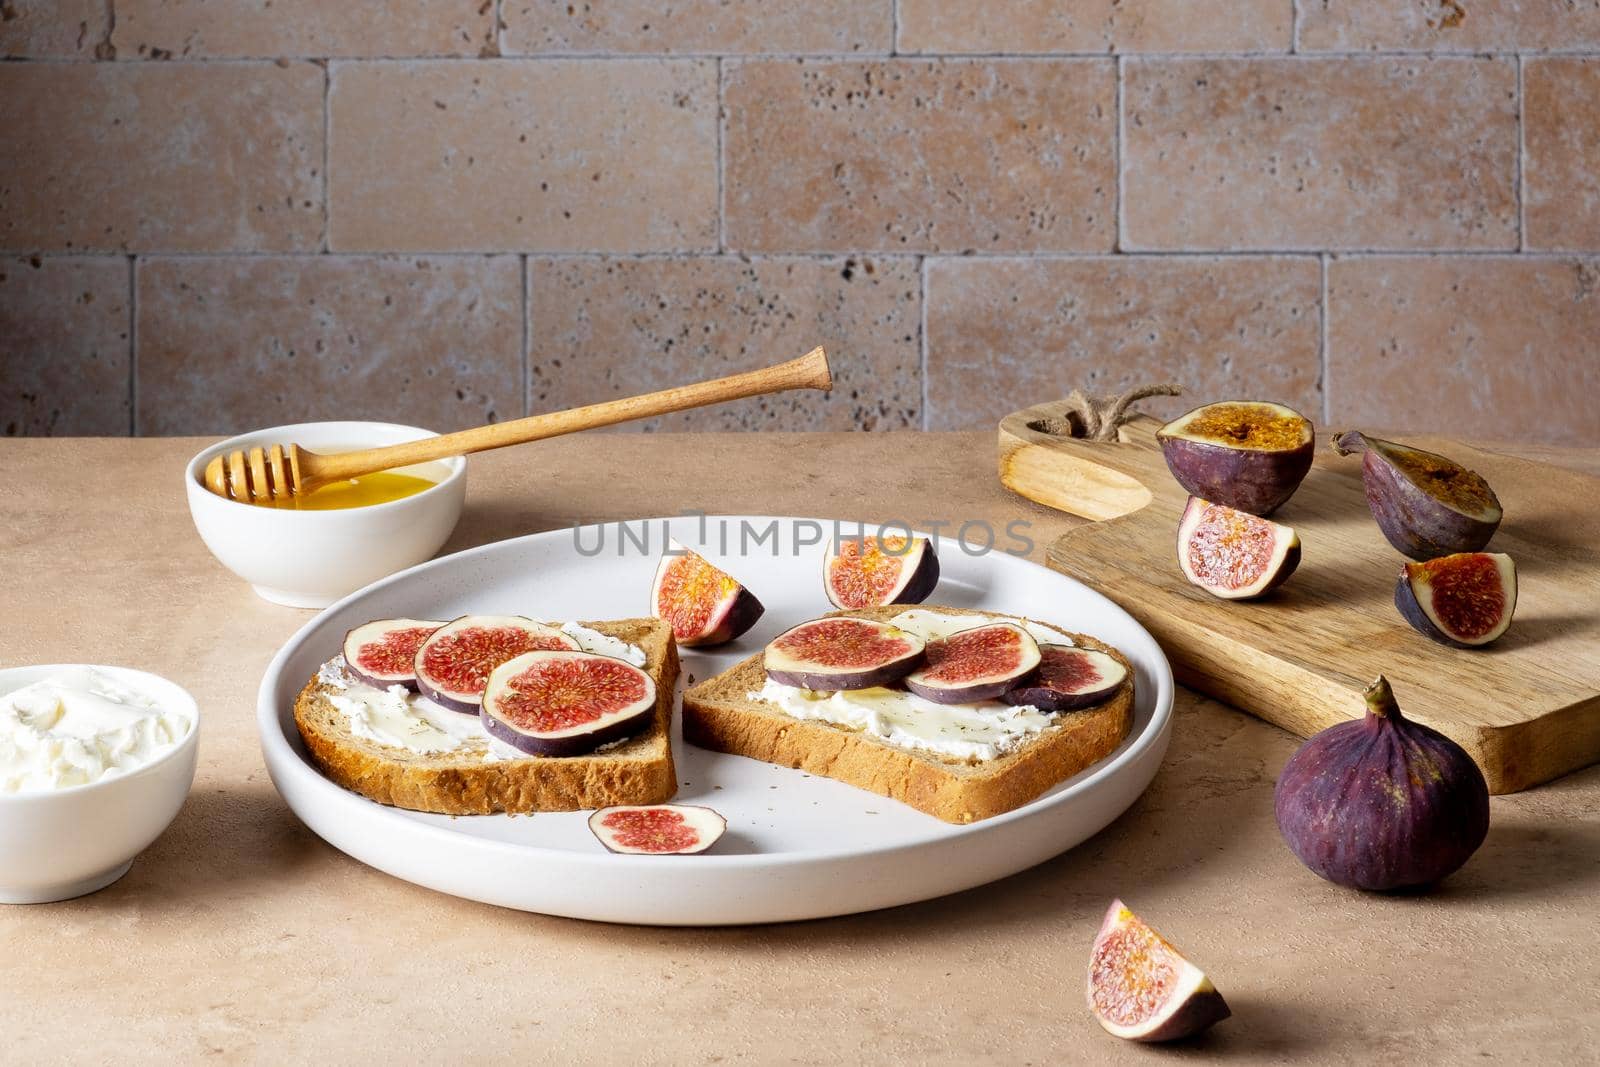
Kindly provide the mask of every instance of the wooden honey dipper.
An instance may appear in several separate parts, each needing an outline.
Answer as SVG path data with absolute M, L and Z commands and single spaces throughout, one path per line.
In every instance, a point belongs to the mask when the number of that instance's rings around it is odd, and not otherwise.
M 204 483 L 210 491 L 226 498 L 263 504 L 294 495 L 309 494 L 324 485 L 392 469 L 753 396 L 799 389 L 831 390 L 831 372 L 824 349 L 818 345 L 804 356 L 761 369 L 683 386 L 384 447 L 328 455 L 307 451 L 294 444 L 236 450 L 210 460 L 204 471 Z

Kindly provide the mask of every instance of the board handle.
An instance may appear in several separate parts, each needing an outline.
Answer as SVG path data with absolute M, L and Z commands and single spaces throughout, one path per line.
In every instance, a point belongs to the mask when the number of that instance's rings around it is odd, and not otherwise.
M 1092 441 L 1072 434 L 1079 427 L 1067 400 L 1044 403 L 1003 417 L 998 429 L 998 471 L 1001 482 L 1012 491 L 1045 506 L 1093 521 L 1114 519 L 1143 509 L 1156 498 L 1150 487 L 1167 471 L 1155 433 L 1163 423 L 1142 413 L 1130 416 L 1117 430 L 1116 441 Z

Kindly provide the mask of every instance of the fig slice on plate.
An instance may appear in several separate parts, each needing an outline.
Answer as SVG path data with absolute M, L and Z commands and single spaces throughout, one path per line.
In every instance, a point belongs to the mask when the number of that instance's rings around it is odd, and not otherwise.
M 1168 465 L 1176 480 L 1192 495 L 1261 516 L 1268 515 L 1291 497 L 1312 466 L 1315 430 L 1310 420 L 1287 406 L 1253 401 L 1226 401 L 1199 407 L 1166 424 L 1156 434 Z
M 1301 561 L 1301 546 L 1294 529 L 1227 506 L 1191 496 L 1180 521 L 1178 536 L 1178 559 L 1183 573 L 1190 582 L 1222 599 L 1247 599 L 1263 595 L 1285 582 Z
M 1511 624 L 1517 593 L 1515 564 L 1509 554 L 1473 552 L 1454 554 L 1422 562 L 1406 562 L 1396 584 L 1395 603 L 1402 616 L 1421 633 L 1440 643 L 1465 648 L 1481 647 L 1499 638 Z
M 424 641 L 441 626 L 442 622 L 408 619 L 383 619 L 366 623 L 347 632 L 342 651 L 348 674 L 361 682 L 381 689 L 397 684 L 415 692 L 418 687 L 415 666 L 416 653 Z
M 923 663 L 924 643 L 920 637 L 887 623 L 846 617 L 831 617 L 803 623 L 779 635 L 764 650 L 764 668 L 767 676 L 777 683 L 815 691 L 855 690 L 892 685 Z
M 1088 707 L 1108 700 L 1127 678 L 1127 669 L 1111 655 L 1095 650 L 1062 645 L 1040 644 L 1040 665 L 1034 677 L 1022 685 L 1007 692 L 1001 698 L 1005 703 L 1016 706 L 1031 706 L 1043 711 L 1060 712 Z
M 637 733 L 651 721 L 658 694 L 653 680 L 645 671 L 621 659 L 582 651 L 545 650 L 524 653 L 496 667 L 489 677 L 482 700 L 481 721 L 488 734 L 529 754 L 549 756 L 575 756 Z
M 888 605 L 921 603 L 933 592 L 940 573 L 935 547 L 928 538 L 893 536 L 840 538 L 830 545 L 824 559 L 824 585 L 829 601 L 841 609 L 856 609 Z
M 1231 1015 L 1226 1002 L 1206 975 L 1187 960 L 1168 941 L 1133 914 L 1121 900 L 1113 900 L 1093 944 L 1088 974 L 1087 993 L 1090 1009 L 1105 1030 L 1118 1037 L 1143 1042 L 1161 1042 L 1193 1036 Z
M 443 707 L 467 714 L 478 714 L 489 675 L 497 667 L 515 657 L 535 650 L 577 650 L 578 642 L 557 628 L 519 616 L 465 615 L 435 630 L 418 648 L 414 663 L 420 693 Z
M 599 809 L 587 819 L 590 830 L 605 848 L 614 853 L 631 854 L 694 854 L 706 851 L 724 834 L 727 825 L 725 818 L 710 808 L 690 805 L 660 804 L 645 806 L 616 806 Z
M 651 612 L 653 616 L 670 622 L 677 645 L 688 647 L 713 646 L 733 641 L 755 624 L 764 612 L 762 603 L 735 579 L 699 555 L 674 540 L 659 562 L 652 587 Z
M 1365 435 L 1356 430 L 1335 435 L 1332 446 L 1341 456 L 1363 451 L 1362 474 L 1367 504 L 1384 535 L 1398 551 L 1417 561 L 1455 553 L 1479 551 L 1489 542 L 1504 515 L 1499 501 L 1485 479 L 1445 456 Z
M 927 644 L 925 665 L 905 677 L 905 685 L 911 692 L 936 703 L 950 704 L 997 699 L 1030 677 L 1041 664 L 1040 646 L 1027 631 L 1010 623 L 993 623 L 958 632 Z

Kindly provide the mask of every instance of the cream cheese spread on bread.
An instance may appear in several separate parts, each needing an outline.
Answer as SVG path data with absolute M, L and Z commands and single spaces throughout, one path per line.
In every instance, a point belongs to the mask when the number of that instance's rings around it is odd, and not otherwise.
M 879 688 L 832 692 L 821 692 L 783 685 L 768 678 L 760 690 L 749 693 L 747 698 L 772 704 L 794 718 L 819 720 L 848 729 L 860 730 L 898 747 L 957 759 L 987 761 L 1021 747 L 1055 724 L 1055 717 L 1032 706 L 1012 706 L 996 701 L 941 705 L 903 690 Z
M 398 684 L 380 689 L 348 677 L 342 655 L 321 666 L 317 677 L 329 690 L 325 697 L 330 705 L 345 716 L 353 735 L 378 743 L 425 755 L 477 748 L 482 758 L 487 761 L 524 758 L 526 754 L 489 736 L 477 716 L 449 710 Z M 572 622 L 561 627 L 584 651 L 618 658 L 642 667 L 648 658 L 641 648 Z
M 942 705 L 901 689 L 880 688 L 826 692 L 787 686 L 767 678 L 761 690 L 749 693 L 747 698 L 775 705 L 794 718 L 820 720 L 842 728 L 862 731 L 897 747 L 963 760 L 985 762 L 1020 748 L 1057 723 L 1054 715 L 1029 705 L 1012 706 L 997 700 Z M 1023 626 L 1040 644 L 1074 645 L 1071 636 L 1044 623 L 976 614 L 956 615 L 917 607 L 896 615 L 889 623 L 929 642 L 977 627 L 1005 622 Z
M 574 622 L 565 622 L 560 627 L 561 631 L 576 640 L 583 651 L 621 659 L 637 667 L 644 668 L 647 658 L 642 649 L 612 636 Z

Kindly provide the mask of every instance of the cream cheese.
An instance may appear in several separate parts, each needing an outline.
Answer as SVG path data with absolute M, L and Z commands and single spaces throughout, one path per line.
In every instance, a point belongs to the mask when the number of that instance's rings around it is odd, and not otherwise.
M 379 743 L 425 755 L 467 750 L 488 761 L 525 758 L 527 754 L 488 735 L 478 717 L 444 708 L 423 696 L 398 685 L 380 689 L 348 677 L 342 655 L 321 666 L 317 679 L 328 687 L 327 701 L 345 717 L 354 735 Z M 576 640 L 583 651 L 620 658 L 642 668 L 647 659 L 641 648 L 579 624 L 566 622 L 560 629 Z
M 863 731 L 897 747 L 970 761 L 987 761 L 1019 748 L 1055 724 L 1054 717 L 1031 706 L 1012 706 L 996 701 L 941 705 L 906 691 L 880 688 L 833 692 L 819 692 L 783 685 L 768 678 L 760 690 L 747 694 L 749 699 L 772 704 L 794 718 L 818 720 L 849 729 Z
M 583 651 L 621 659 L 637 667 L 643 668 L 648 660 L 645 653 L 637 646 L 574 622 L 566 622 L 560 626 L 561 631 L 576 640 Z
M 0 791 L 11 793 L 53 790 L 88 784 L 144 767 L 178 746 L 194 728 L 193 716 L 184 710 L 163 707 L 158 701 L 93 668 L 73 668 L 0 697 Z
M 985 615 L 956 615 L 919 608 L 905 611 L 889 620 L 889 624 L 917 635 L 925 641 L 941 639 L 962 631 L 996 623 L 1008 623 L 1021 626 L 1039 643 L 1071 646 L 1076 644 L 1068 634 L 1052 626 L 1034 621 Z

